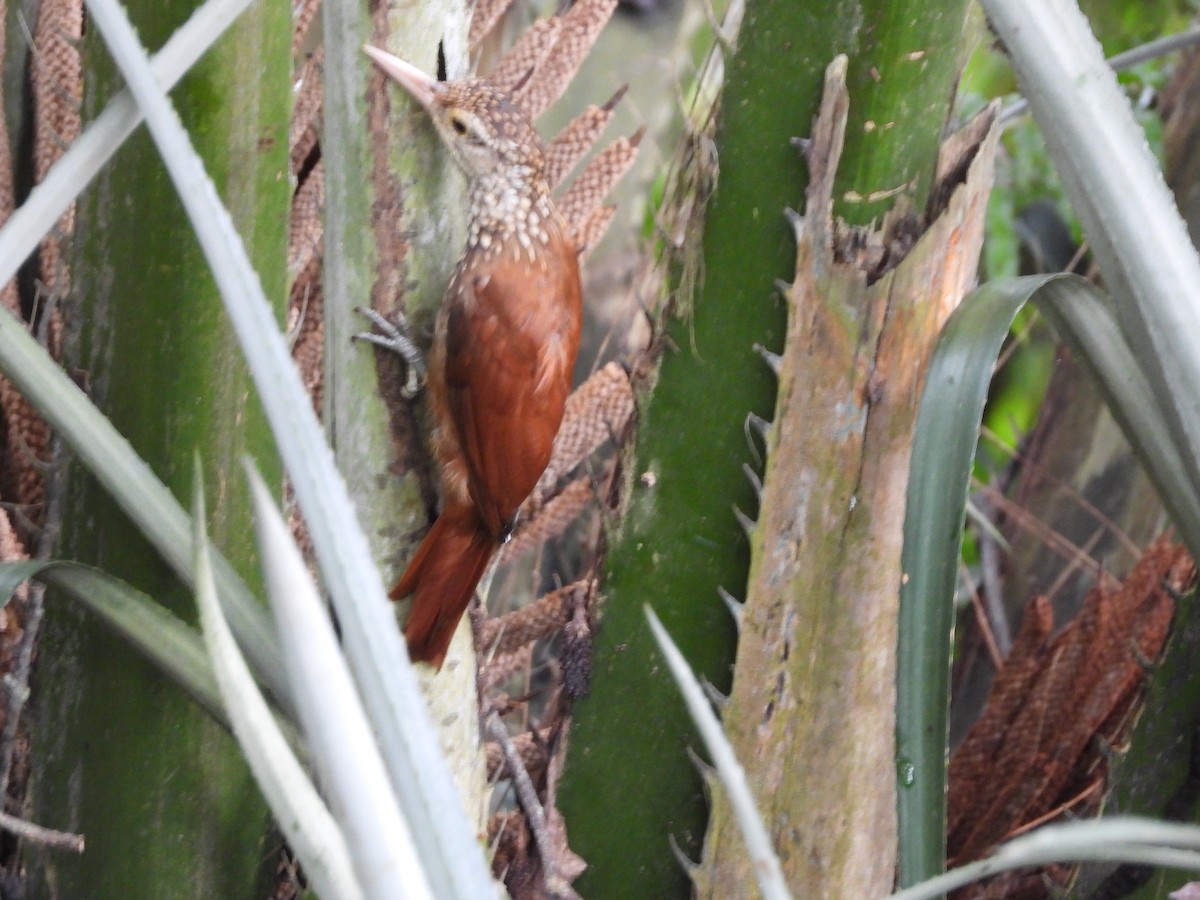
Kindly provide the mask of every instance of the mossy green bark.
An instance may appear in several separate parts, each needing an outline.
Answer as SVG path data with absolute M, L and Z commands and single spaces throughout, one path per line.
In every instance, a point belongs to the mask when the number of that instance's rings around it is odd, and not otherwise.
M 967 50 L 964 31 L 967 5 L 959 0 L 905 0 L 862 0 L 853 12 L 856 27 L 850 55 L 847 76 L 850 106 L 843 161 L 836 178 L 833 193 L 836 214 L 852 225 L 868 225 L 904 202 L 917 211 L 925 207 L 934 179 L 934 164 Z
M 830 215 L 849 102 L 844 90 L 845 59 L 829 66 L 825 105 L 808 154 L 813 181 L 798 238 L 796 273 L 787 295 L 792 308 L 780 372 L 780 381 L 741 631 L 733 690 L 723 711 L 726 730 L 750 780 L 791 889 L 798 896 L 882 896 L 890 891 L 895 873 L 897 831 L 895 743 L 896 665 L 902 536 L 917 404 L 931 352 L 947 316 L 971 287 L 980 251 L 995 139 L 989 116 L 977 122 L 964 139 L 947 144 L 943 202 L 915 244 L 908 248 L 904 217 L 886 216 L 881 231 L 851 230 Z M 720 792 L 716 793 L 703 867 L 696 877 L 701 898 L 748 896 L 753 874 L 740 833 Z M 888 253 L 904 254 L 894 267 L 878 275 L 873 266 Z
M 404 20 L 392 23 L 383 9 L 368 10 L 366 4 L 325 5 L 325 105 L 322 148 L 326 182 L 324 281 L 326 426 L 360 516 L 385 565 L 385 575 L 396 576 L 428 524 L 426 500 L 421 494 L 417 402 L 409 403 L 398 395 L 405 376 L 399 357 L 350 340 L 370 325 L 354 308 L 369 305 L 388 315 L 402 310 L 418 328 L 430 323 L 465 240 L 465 203 L 462 180 L 421 109 L 371 65 L 361 48 L 365 40 L 394 52 L 427 71 L 436 72 L 438 41 L 444 41 L 447 56 L 465 66 L 466 12 L 460 0 L 434 0 L 407 6 Z M 398 411 L 398 421 L 389 422 L 389 409 Z
M 423 395 L 408 399 L 400 393 L 407 374 L 398 355 L 351 339 L 370 325 L 354 308 L 368 305 L 390 317 L 402 311 L 421 344 L 465 244 L 466 220 L 465 182 L 422 109 L 368 61 L 361 48 L 365 38 L 431 73 L 437 72 L 439 44 L 443 49 L 450 78 L 465 76 L 468 13 L 462 0 L 426 0 L 400 10 L 354 3 L 325 4 L 323 11 L 325 42 L 325 123 L 322 146 L 326 180 L 324 287 L 326 429 L 358 514 L 390 586 L 396 580 L 429 526 L 430 490 Z M 473 640 L 465 617 L 440 673 L 421 667 L 422 685 L 470 818 L 482 824 L 486 811 L 484 770 L 479 736 Z
M 32 896 L 155 897 L 262 897 L 272 848 L 268 841 L 270 817 L 234 740 L 166 679 L 73 605 L 50 596 L 39 658 L 33 719 L 33 818 L 86 835 L 87 851 L 81 857 L 31 850 L 30 871 Z M 95 400 L 185 505 L 190 502 L 194 455 L 201 457 L 212 516 L 208 531 L 251 585 L 260 583 L 251 535 L 250 503 L 239 460 L 252 455 L 269 483 L 282 484 L 273 443 L 202 254 L 150 138 L 141 130 L 125 145 L 80 202 L 72 263 L 75 291 L 62 305 L 72 332 L 67 353 Z M 255 3 L 172 96 L 245 242 L 269 296 L 281 305 L 286 294 L 286 233 L 290 188 L 287 170 L 290 63 L 290 11 L 287 2 Z M 62 555 L 94 563 L 134 584 L 190 622 L 196 619 L 193 599 L 87 472 L 71 468 L 63 501 Z M 86 120 L 121 83 L 95 31 L 85 40 Z M 149 47 L 155 49 L 191 11 L 190 3 L 170 5 L 133 3 L 130 13 Z
M 610 551 L 590 695 L 578 703 L 559 797 L 573 847 L 590 865 L 576 885 L 584 896 L 687 896 L 689 877 L 671 852 L 672 839 L 689 858 L 699 859 L 707 807 L 702 779 L 686 753 L 700 744 L 672 681 L 655 648 L 640 607 L 649 602 L 691 665 L 721 690 L 728 690 L 736 630 L 717 588 L 740 596 L 750 552 L 732 507 L 753 513 L 758 503 L 741 467 L 754 459 L 743 423 L 750 412 L 769 418 L 776 380 L 753 346 L 781 344 L 786 310 L 773 290 L 773 279 L 790 275 L 795 249 L 781 209 L 802 199 L 805 177 L 789 138 L 808 133 L 819 95 L 819 75 L 833 49 L 850 41 L 843 3 L 828 4 L 828 12 L 793 3 L 750 0 L 737 52 L 728 64 L 718 137 L 720 182 L 704 223 L 704 279 L 693 305 L 666 324 L 669 341 L 653 396 L 643 396 L 628 515 Z
M 823 70 L 835 53 L 850 52 L 851 114 L 842 173 L 873 173 L 836 193 L 838 210 L 851 187 L 866 197 L 900 183 L 915 187 L 854 208 L 868 220 L 905 197 L 916 206 L 933 181 L 936 151 L 961 55 L 965 4 L 833 2 L 809 6 L 780 0 L 749 0 L 736 51 L 728 62 L 715 145 L 721 175 L 704 223 L 703 260 L 687 261 L 702 272 L 699 291 L 666 324 L 668 341 L 652 397 L 642 397 L 640 432 L 631 468 L 630 510 L 610 553 L 591 695 L 578 704 L 559 800 L 570 828 L 571 847 L 590 863 L 578 889 L 587 896 L 685 896 L 691 889 L 688 875 L 669 850 L 672 838 L 691 859 L 699 858 L 706 812 L 703 780 L 685 752 L 699 745 L 674 687 L 654 650 L 640 605 L 649 602 L 693 666 L 720 690 L 728 690 L 736 631 L 716 589 L 721 586 L 740 598 L 746 582 L 749 548 L 733 507 L 754 515 L 758 500 L 741 467 L 756 461 L 745 424 L 748 412 L 770 419 L 777 382 L 754 347 L 780 348 L 784 339 L 785 303 L 774 292 L 775 280 L 793 278 L 796 247 L 782 210 L 801 205 L 807 180 L 801 156 L 789 139 L 809 135 L 820 97 Z M 879 135 L 862 125 L 867 116 L 888 126 Z M 899 97 L 903 111 L 888 106 L 885 97 Z M 897 60 L 925 48 L 925 59 Z

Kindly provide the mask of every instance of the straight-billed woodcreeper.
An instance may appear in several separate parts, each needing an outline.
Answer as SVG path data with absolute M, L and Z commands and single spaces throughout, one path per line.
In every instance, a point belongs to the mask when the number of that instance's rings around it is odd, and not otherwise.
M 428 398 L 434 424 L 433 449 L 441 470 L 443 509 L 390 595 L 394 599 L 415 595 L 405 629 L 410 658 L 440 667 L 453 634 L 495 550 L 507 538 L 519 508 L 547 466 L 568 395 L 580 337 L 582 306 L 578 253 L 545 183 L 543 144 L 529 120 L 505 93 L 481 78 L 439 83 L 400 58 L 368 46 L 366 53 L 425 109 L 451 155 L 467 176 L 469 205 L 466 247 L 447 288 L 436 321 L 427 374 Z

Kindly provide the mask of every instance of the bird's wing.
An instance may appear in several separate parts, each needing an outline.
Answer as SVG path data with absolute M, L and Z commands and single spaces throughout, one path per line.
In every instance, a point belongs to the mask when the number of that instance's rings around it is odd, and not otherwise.
M 506 276 L 506 267 L 499 267 L 487 277 L 465 276 L 463 301 L 447 308 L 446 341 L 446 398 L 468 470 L 470 493 L 493 536 L 502 536 L 548 463 L 569 390 L 578 345 L 581 313 L 577 267 L 572 256 L 569 263 L 534 275 Z

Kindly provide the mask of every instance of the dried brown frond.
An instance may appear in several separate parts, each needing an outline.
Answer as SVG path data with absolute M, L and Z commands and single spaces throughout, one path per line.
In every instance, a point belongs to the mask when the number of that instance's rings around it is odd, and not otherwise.
M 579 517 L 582 512 L 592 506 L 596 498 L 591 478 L 583 476 L 570 483 L 560 492 L 542 506 L 533 510 L 524 520 L 524 525 L 518 528 L 509 542 L 504 545 L 502 559 L 507 560 L 515 559 L 540 545 L 562 536 Z
M 534 896 L 532 892 L 540 880 L 540 867 L 525 817 L 519 810 L 496 812 L 488 822 L 488 843 L 493 845 L 492 870 L 495 877 L 503 881 L 511 898 Z
M 293 177 L 299 177 L 314 154 L 319 138 L 323 99 L 322 79 L 323 59 L 323 47 L 318 47 L 304 62 L 297 77 L 296 83 L 298 87 L 294 100 L 289 138 L 290 164 Z
M 39 182 L 78 135 L 81 127 L 82 69 L 79 45 L 83 31 L 83 4 L 74 0 L 43 0 L 38 6 L 37 22 L 34 30 L 33 77 L 34 102 L 36 107 L 34 161 L 35 176 Z
M 553 732 L 553 728 L 542 728 L 535 732 L 525 732 L 514 736 L 512 740 L 531 779 L 538 783 L 543 778 L 549 757 L 548 741 Z M 487 778 L 491 782 L 510 776 L 502 749 L 496 741 L 490 741 L 485 744 Z
M 530 670 L 534 645 L 530 644 L 509 654 L 497 654 L 489 659 L 485 658 L 480 664 L 480 673 L 478 679 L 481 692 L 492 690 L 495 686 L 520 673 L 524 673 Z
M 44 421 L 28 401 L 7 378 L 0 376 L 0 419 L 3 423 L 4 444 L 3 463 L 0 467 L 0 498 L 17 504 L 24 509 L 25 524 L 30 524 L 38 518 L 44 495 L 44 462 L 48 452 L 50 433 Z M 14 208 L 11 160 L 6 129 L 0 116 L 0 207 L 0 223 L 7 221 Z M 6 309 L 18 318 L 22 316 L 16 280 L 14 278 L 0 290 L 0 301 Z M 12 529 L 7 513 L 3 513 L 5 529 Z M 0 48 L 3 44 L 3 26 L 0 24 Z M 28 529 L 22 528 L 20 532 L 28 534 Z M 4 56 L 0 50 L 0 66 Z M 0 18 L 4 9 L 0 5 Z M 4 548 L 0 541 L 0 554 Z
M 616 206 L 605 205 L 594 209 L 578 227 L 572 230 L 572 238 L 579 251 L 581 259 L 586 259 L 604 236 L 615 215 Z
M 534 22 L 487 76 L 496 85 L 508 91 L 532 120 L 562 95 L 614 10 L 617 0 L 580 0 L 564 15 Z M 604 197 L 632 164 L 641 135 L 641 131 L 631 138 L 621 138 L 591 161 L 557 205 L 567 222 L 570 233 L 582 257 L 600 240 L 612 219 L 613 209 L 598 208 Z M 624 93 L 624 87 L 602 107 L 591 106 L 577 118 L 547 147 L 547 181 L 555 187 L 595 144 Z
M 595 588 L 595 579 L 584 579 L 553 591 L 519 609 L 485 621 L 479 636 L 479 645 L 485 656 L 493 654 L 500 656 L 508 655 L 525 646 L 553 635 L 567 623 L 572 610 L 581 598 L 586 598 Z
M 579 0 L 566 14 L 557 19 L 562 25 L 549 53 L 536 66 L 531 77 L 513 94 L 531 119 L 535 119 L 561 96 L 587 55 L 616 6 L 616 0 Z
M 635 160 L 644 128 L 629 137 L 621 137 L 595 156 L 572 183 L 570 187 L 557 203 L 559 209 L 573 235 L 577 236 L 580 229 L 594 209 L 600 205 L 606 195 L 629 169 Z
M 297 184 L 292 200 L 288 244 L 288 272 L 291 279 L 288 312 L 288 330 L 292 344 L 292 353 L 315 409 L 320 414 L 322 406 L 323 364 L 324 349 L 322 268 L 325 179 L 319 144 L 323 104 L 323 45 L 318 44 L 299 66 L 289 134 L 290 171 Z M 293 0 L 293 55 L 301 54 L 307 33 L 320 7 L 320 0 Z
M 472 15 L 468 37 L 468 46 L 473 52 L 492 31 L 504 14 L 512 4 L 513 0 L 477 0 Z
M 321 215 L 324 199 L 323 167 L 318 162 L 294 197 L 289 244 L 289 270 L 293 277 L 288 310 L 288 331 L 292 341 L 292 352 L 317 413 L 321 412 L 323 375 L 323 292 L 321 280 L 321 260 L 323 235 Z
M 310 26 L 314 20 L 320 8 L 321 0 L 294 0 L 292 8 L 293 12 L 293 27 L 292 54 L 294 58 L 300 51 L 308 34 Z
M 40 619 L 42 590 L 27 583 L 16 588 L 9 603 L 0 610 L 0 672 L 7 687 L 7 700 L 0 709 L 0 787 L 10 802 L 19 801 L 28 779 L 29 744 L 27 732 L 21 723 L 21 712 L 28 698 L 30 670 L 37 627 L 30 622 Z M 0 509 L 0 562 L 20 562 L 28 559 L 29 555 L 7 510 Z
M 495 848 L 492 865 L 493 874 L 503 881 L 512 900 L 566 900 L 579 897 L 569 884 L 585 870 L 586 864 L 567 847 L 565 824 L 561 815 L 552 805 L 545 810 L 546 829 L 554 846 L 554 858 L 550 867 L 552 874 L 548 879 L 524 814 L 516 810 L 495 813 L 489 821 L 488 830 L 489 841 Z
M 0 464 L 0 499 L 21 504 L 41 501 L 41 475 L 26 451 L 25 442 L 33 424 L 42 423 L 25 399 L 7 379 L 0 377 L 0 414 L 6 439 L 3 460 Z M 0 224 L 6 222 L 15 208 L 14 175 L 6 119 L 0 115 Z M 0 509 L 0 561 L 9 562 L 25 560 L 28 554 L 7 510 Z M 13 279 L 0 290 L 0 302 L 12 315 L 21 316 L 16 280 Z M 6 4 L 0 1 L 0 70 L 3 69 L 6 45 Z M 23 585 L 18 591 L 17 599 L 23 601 L 27 588 Z
M 524 32 L 491 71 L 487 75 L 487 79 L 501 89 L 511 92 L 525 81 L 541 65 L 554 47 L 563 26 L 563 21 L 559 16 L 536 21 Z
M 14 179 L 13 163 L 6 118 L 0 115 L 0 224 L 6 222 L 15 208 Z M 4 286 L 0 294 L 0 304 L 19 316 L 19 303 L 15 279 Z M 7 4 L 0 1 L 0 70 L 2 70 L 6 54 L 6 30 Z
M 546 877 L 542 893 L 537 897 L 549 897 L 558 900 L 581 900 L 580 896 L 571 888 L 571 883 L 587 869 L 587 863 L 570 849 L 567 842 L 565 818 L 549 801 L 545 810 L 547 830 L 554 848 L 554 856 L 553 877 Z
M 82 66 L 79 46 L 83 31 L 83 4 L 77 0 L 44 0 L 39 4 L 32 57 L 32 86 L 34 110 L 34 175 L 38 183 L 81 132 Z M 54 231 L 43 243 L 40 258 L 41 280 L 49 291 L 61 294 L 69 290 L 60 242 L 74 230 L 74 207 L 73 203 L 59 220 Z
M 531 495 L 531 506 L 539 506 L 558 483 L 598 449 L 608 441 L 619 442 L 624 436 L 634 411 L 634 398 L 628 375 L 618 363 L 610 362 L 595 372 L 569 395 L 560 429 L 554 443 L 550 462 Z
M 1162 538 L 1150 548 L 1122 583 L 1114 588 L 1103 583 L 1089 594 L 1079 615 L 1054 636 L 1050 603 L 1041 597 L 1031 605 L 1008 660 L 998 674 L 987 708 L 953 756 L 950 763 L 948 853 L 956 865 L 985 855 L 992 847 L 1028 824 L 1068 812 L 1083 816 L 1095 810 L 1102 798 L 1108 763 L 1102 747 L 1120 744 L 1131 725 L 1146 675 L 1146 664 L 1158 659 L 1165 643 L 1174 610 L 1172 595 L 1187 591 L 1195 582 L 1195 567 L 1185 550 Z M 977 889 L 965 889 L 958 897 L 993 896 L 998 885 L 985 883 Z M 1004 884 L 1005 896 L 1018 896 L 1024 888 L 1010 877 Z M 1045 871 L 1021 878 L 1055 877 L 1055 872 Z
M 29 537 L 29 528 L 39 521 L 44 495 L 44 472 L 48 461 L 50 438 L 50 429 L 26 398 L 6 378 L 0 377 L 0 413 L 3 417 L 5 434 L 4 459 L 0 481 L 0 496 L 21 508 L 21 532 Z
M 556 187 L 595 144 L 601 134 L 611 120 L 617 105 L 626 92 L 628 85 L 624 85 L 604 106 L 590 105 L 548 144 L 546 152 L 546 179 L 551 188 Z
M 321 255 L 323 232 L 322 215 L 325 193 L 325 186 L 322 162 L 317 162 L 297 189 L 293 197 L 289 230 L 288 253 L 288 272 L 296 281 Z
M 292 354 L 317 413 L 321 414 L 323 398 L 323 295 L 321 283 L 319 262 L 315 260 L 308 271 L 295 283 L 288 315 L 288 329 L 292 339 Z
M 292 52 L 294 60 L 312 47 L 298 67 L 289 133 L 289 171 L 296 184 L 290 211 L 288 245 L 288 274 L 291 281 L 287 314 L 287 329 L 293 357 L 316 413 L 321 416 L 323 409 L 324 336 L 322 271 L 323 261 L 323 213 L 325 197 L 324 171 L 320 148 L 320 133 L 323 111 L 323 44 L 309 41 L 309 32 L 319 10 L 321 0 L 293 0 L 293 27 Z M 295 501 L 290 482 L 284 481 L 284 506 L 289 530 L 307 560 L 313 559 L 310 533 Z
M 14 529 L 7 510 L 0 509 L 0 563 L 17 562 L 29 559 L 29 555 L 25 546 Z M 18 600 L 28 588 L 23 585 L 16 593 Z
M 1044 665 L 1041 655 L 1054 627 L 1052 606 L 1048 598 L 1038 595 L 1026 609 L 1022 623 L 1000 677 L 994 684 L 984 711 L 972 730 L 973 737 L 961 744 L 951 759 L 949 778 L 956 796 L 969 797 L 984 787 L 976 782 L 982 778 L 990 780 L 988 769 L 1005 739 L 1007 723 L 1013 721 L 1029 694 Z M 954 832 L 963 828 L 972 812 L 967 804 L 959 802 L 950 806 L 948 830 Z
M 593 639 L 591 606 L 596 594 L 596 583 L 593 579 L 590 590 L 582 597 L 577 596 L 570 612 L 570 619 L 563 628 L 560 652 L 560 662 L 564 695 L 571 701 L 585 696 L 590 689 L 592 670 L 592 655 Z
M 40 182 L 81 131 L 82 66 L 79 48 L 83 27 L 83 3 L 76 0 L 46 0 L 38 5 L 31 57 L 31 86 L 34 114 L 33 168 L 35 180 Z M 6 499 L 26 506 L 28 521 L 36 520 L 43 500 L 43 470 L 49 454 L 50 430 L 29 404 L 5 381 L 0 388 L 0 408 L 4 414 L 6 436 L 4 477 L 0 480 Z M 70 205 L 41 244 L 39 254 L 39 290 L 44 292 L 51 312 L 45 322 L 51 353 L 57 355 L 62 318 L 53 301 L 70 291 L 69 272 L 62 244 L 74 227 L 74 205 Z M 15 285 L 5 286 L 3 302 L 14 313 L 20 314 Z M 12 209 L 10 179 L 5 211 L 5 219 Z M 6 178 L 11 179 L 11 158 L 4 163 Z M 11 153 L 5 138 L 5 157 Z

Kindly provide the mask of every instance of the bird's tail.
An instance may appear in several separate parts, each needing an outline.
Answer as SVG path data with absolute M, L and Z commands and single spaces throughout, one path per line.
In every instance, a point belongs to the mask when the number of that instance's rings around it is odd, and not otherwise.
M 399 582 L 389 593 L 393 600 L 415 594 L 404 631 L 411 660 L 428 662 L 440 669 L 455 630 L 470 601 L 497 544 L 472 505 L 447 507 L 433 524 Z

